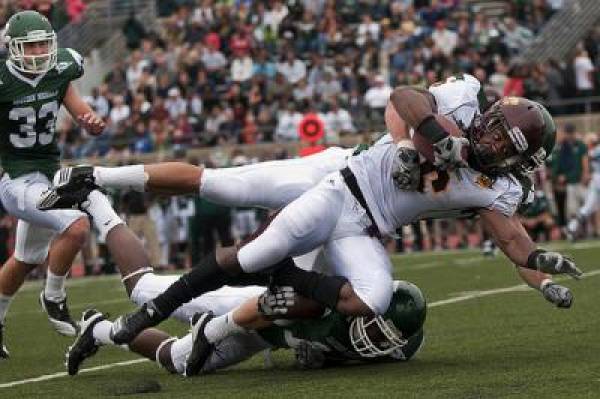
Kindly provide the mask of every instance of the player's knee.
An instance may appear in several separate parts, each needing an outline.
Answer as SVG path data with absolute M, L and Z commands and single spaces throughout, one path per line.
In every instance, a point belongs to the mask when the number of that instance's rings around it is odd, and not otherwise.
M 338 304 L 342 306 L 341 312 L 348 315 L 359 316 L 364 316 L 376 314 L 382 314 L 386 312 L 393 294 L 393 282 L 391 278 L 386 278 L 378 279 L 374 278 L 373 281 L 381 280 L 380 283 L 367 287 L 362 287 L 358 286 L 353 288 L 350 284 L 345 284 L 340 293 Z
M 349 283 L 347 283 L 341 288 L 339 296 L 337 306 L 337 310 L 341 313 L 348 316 L 368 316 L 374 313 L 372 309 L 360 298 Z
M 75 243 L 77 246 L 82 247 L 84 246 L 87 240 L 90 229 L 90 224 L 87 217 L 82 217 L 69 226 L 69 228 L 63 232 L 63 236 L 71 242 Z

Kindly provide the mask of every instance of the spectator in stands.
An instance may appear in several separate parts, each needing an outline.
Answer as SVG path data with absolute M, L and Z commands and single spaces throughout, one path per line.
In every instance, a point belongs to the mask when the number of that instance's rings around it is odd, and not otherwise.
M 383 113 L 391 95 L 392 89 L 385 81 L 384 77 L 381 75 L 376 75 L 372 80 L 372 84 L 365 94 L 364 100 L 369 109 L 369 116 L 372 121 L 381 121 L 383 118 Z
M 286 105 L 281 108 L 283 108 L 278 115 L 278 120 L 275 135 L 276 141 L 282 142 L 297 141 L 299 140 L 298 131 L 298 127 L 303 117 L 301 113 L 297 111 L 296 103 L 292 101 L 287 101 Z
M 339 81 L 333 73 L 328 72 L 323 75 L 324 79 L 319 85 L 315 87 L 315 92 L 320 95 L 322 99 L 326 101 L 338 97 L 342 91 L 341 85 Z
M 373 20 L 372 16 L 368 13 L 364 13 L 361 18 L 361 22 L 358 26 L 357 31 L 356 43 L 359 47 L 363 47 L 367 42 L 378 42 L 381 28 L 379 23 Z
M 584 97 L 592 96 L 594 93 L 594 76 L 595 68 L 586 50 L 579 48 L 573 62 L 573 66 L 575 73 L 575 79 L 577 92 L 577 96 Z
M 288 50 L 285 56 L 285 59 L 277 65 L 277 71 L 283 75 L 290 84 L 295 84 L 306 77 L 306 66 L 304 62 L 296 57 L 294 51 Z
M 527 48 L 533 39 L 533 33 L 528 29 L 518 24 L 514 18 L 510 17 L 506 17 L 502 29 L 504 37 L 503 38 L 503 43 L 505 44 L 511 55 L 518 55 L 523 49 Z
M 587 184 L 590 178 L 587 151 L 587 145 L 577 137 L 575 125 L 569 123 L 564 126 L 564 138 L 559 142 L 555 148 L 556 158 L 553 162 L 553 167 L 552 174 L 555 180 L 556 189 L 564 187 L 566 194 L 566 207 L 564 211 L 559 210 L 559 222 L 562 227 L 569 218 L 575 217 L 585 198 Z M 559 202 L 557 198 L 557 207 Z
M 231 63 L 231 81 L 240 83 L 247 82 L 252 76 L 254 71 L 254 67 L 252 59 L 250 58 L 248 54 L 238 50 L 238 51 L 234 53 L 234 58 Z
M 145 122 L 141 120 L 135 124 L 134 131 L 135 135 L 133 141 L 130 146 L 130 151 L 134 154 L 138 154 L 151 153 L 154 149 L 153 142 L 148 129 Z
M 294 88 L 292 93 L 293 97 L 296 102 L 300 102 L 304 100 L 309 100 L 313 98 L 315 93 L 314 86 L 307 83 L 307 79 L 301 79 L 298 83 Z
M 445 19 L 439 19 L 435 25 L 435 29 L 432 34 L 432 38 L 435 46 L 442 51 L 443 54 L 447 57 L 451 56 L 458 43 L 458 35 L 454 31 L 447 29 L 447 23 Z
M 130 107 L 125 102 L 124 98 L 120 95 L 113 96 L 113 105 L 109 115 L 109 119 L 111 123 L 116 126 L 122 123 L 120 122 L 126 123 L 126 122 L 130 115 Z
M 356 129 L 353 124 L 351 114 L 345 109 L 340 107 L 337 99 L 332 97 L 329 101 L 329 108 L 324 116 L 324 120 L 327 143 L 338 143 L 340 135 L 351 133 L 355 133 Z
M 212 43 L 205 47 L 201 58 L 202 62 L 207 72 L 209 80 L 214 83 L 221 83 L 226 75 L 225 70 L 228 63 L 223 53 L 220 51 L 215 43 Z
M 168 97 L 165 102 L 165 106 L 169 114 L 169 118 L 173 121 L 178 120 L 179 116 L 187 114 L 187 103 L 185 99 L 181 95 L 180 89 L 177 87 L 171 87 L 168 92 Z

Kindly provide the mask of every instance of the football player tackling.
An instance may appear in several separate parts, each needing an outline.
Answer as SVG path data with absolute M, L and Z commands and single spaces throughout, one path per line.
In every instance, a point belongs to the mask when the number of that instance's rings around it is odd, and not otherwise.
M 101 134 L 105 124 L 81 98 L 71 82 L 83 75 L 82 57 L 72 49 L 58 48 L 56 34 L 45 17 L 34 11 L 24 11 L 13 15 L 6 24 L 4 41 L 8 48 L 8 59 L 0 64 L 0 120 L 3 132 L 0 138 L 0 158 L 3 170 L 0 182 L 0 198 L 5 209 L 18 220 L 14 254 L 0 270 L 0 358 L 7 357 L 8 353 L 2 342 L 5 317 L 12 299 L 29 272 L 38 265 L 48 263 L 46 284 L 40 295 L 40 302 L 54 328 L 61 334 L 76 335 L 77 327 L 69 315 L 64 287 L 65 279 L 74 258 L 86 240 L 90 223 L 82 212 L 70 210 L 42 212 L 36 208 L 36 201 L 50 185 L 50 180 L 59 167 L 60 154 L 55 133 L 56 118 L 62 103 L 73 117 L 91 134 Z

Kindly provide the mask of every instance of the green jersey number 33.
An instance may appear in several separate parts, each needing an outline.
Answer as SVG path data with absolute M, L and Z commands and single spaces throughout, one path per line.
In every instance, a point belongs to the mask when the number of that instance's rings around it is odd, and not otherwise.
M 43 104 L 37 112 L 34 107 L 21 107 L 11 109 L 9 113 L 9 119 L 13 121 L 19 122 L 19 132 L 10 132 L 10 141 L 13 146 L 17 148 L 26 148 L 33 147 L 37 143 L 40 145 L 49 145 L 53 140 L 55 129 L 55 121 L 58 111 L 58 105 L 57 101 L 52 101 Z M 45 122 L 38 133 L 36 130 L 39 122 Z

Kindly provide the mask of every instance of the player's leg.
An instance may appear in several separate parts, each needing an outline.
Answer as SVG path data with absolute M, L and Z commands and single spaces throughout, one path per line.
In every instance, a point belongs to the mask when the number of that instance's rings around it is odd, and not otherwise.
M 122 317 L 118 328 L 115 332 L 115 340 L 122 343 L 131 341 L 139 331 L 157 324 L 166 318 L 181 305 L 206 292 L 211 291 L 231 282 L 241 273 L 248 274 L 256 273 L 292 256 L 308 252 L 324 243 L 329 237 L 336 226 L 338 217 L 344 204 L 344 195 L 341 178 L 325 178 L 318 187 L 309 191 L 281 211 L 264 231 L 255 239 L 242 247 L 239 251 L 234 248 L 222 249 L 204 258 L 198 266 L 180 278 L 163 293 L 137 311 Z M 321 282 L 316 276 L 310 279 L 310 284 Z
M 366 236 L 350 236 L 331 241 L 325 247 L 325 251 L 329 265 L 333 274 L 346 277 L 352 286 L 353 291 L 368 308 L 375 314 L 383 314 L 389 305 L 393 292 L 392 266 L 388 254 L 379 240 Z
M 584 204 L 578 211 L 576 216 L 570 220 L 567 226 L 567 235 L 570 240 L 575 240 L 578 236 L 582 225 L 598 207 L 598 202 L 600 199 L 600 187 L 597 187 L 599 182 L 593 181 L 591 182 Z
M 27 264 L 42 264 L 48 255 L 48 271 L 46 283 L 44 290 L 40 297 L 40 302 L 48 314 L 52 324 L 59 333 L 73 336 L 76 332 L 76 325 L 69 315 L 66 303 L 66 295 L 64 287 L 67 273 L 76 255 L 85 243 L 89 229 L 89 224 L 85 215 L 79 211 L 69 210 L 60 210 L 49 212 L 44 212 L 37 209 L 36 204 L 37 200 L 49 187 L 48 178 L 38 173 L 21 176 L 15 179 L 4 178 L 1 183 L 0 194 L 3 204 L 9 213 L 24 222 L 17 231 L 17 238 L 16 259 Z M 49 256 L 49 242 L 54 238 L 53 247 Z
M 0 270 L 0 358 L 9 358 L 9 352 L 5 345 L 4 334 L 5 318 L 11 304 L 13 297 L 23 283 L 26 277 L 37 265 L 26 264 L 17 260 L 13 255 L 6 261 Z
M 96 187 L 128 188 L 140 191 L 147 191 L 166 194 L 182 194 L 197 193 L 208 200 L 227 206 L 250 206 L 277 209 L 286 205 L 314 186 L 327 174 L 341 169 L 345 164 L 349 151 L 341 148 L 331 148 L 323 152 L 306 158 L 266 162 L 234 168 L 218 169 L 209 169 L 179 162 L 172 162 L 144 165 L 136 165 L 120 167 L 102 167 L 82 166 L 66 168 L 58 172 L 54 180 L 57 189 L 47 194 L 42 209 L 56 209 L 60 207 L 70 207 L 84 200 L 86 193 L 80 198 L 81 187 L 87 187 L 88 191 Z

